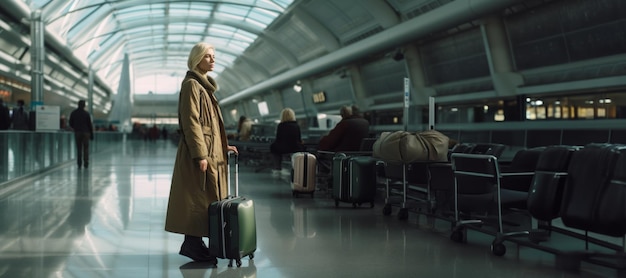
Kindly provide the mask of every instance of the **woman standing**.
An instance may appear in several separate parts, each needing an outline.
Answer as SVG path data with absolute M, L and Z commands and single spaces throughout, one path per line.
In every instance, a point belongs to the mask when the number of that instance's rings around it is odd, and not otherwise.
M 215 94 L 218 87 L 214 79 L 206 74 L 214 69 L 215 57 L 215 51 L 212 45 L 200 42 L 193 47 L 188 58 L 188 71 L 182 83 L 179 98 L 178 114 L 181 137 L 178 147 L 173 173 L 165 225 L 165 230 L 171 232 L 185 235 L 179 254 L 186 256 L 196 261 L 204 261 L 217 263 L 216 258 L 209 255 L 208 249 L 202 237 L 208 237 L 208 208 L 211 203 L 225 198 L 227 194 L 227 151 L 237 152 L 236 146 L 228 146 L 226 134 L 220 109 Z

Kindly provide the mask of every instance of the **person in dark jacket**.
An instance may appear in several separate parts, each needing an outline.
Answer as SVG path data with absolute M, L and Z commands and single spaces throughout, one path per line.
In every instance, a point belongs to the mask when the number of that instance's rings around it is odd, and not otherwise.
M 27 111 L 25 111 L 24 106 L 25 102 L 21 99 L 17 101 L 17 107 L 13 108 L 13 110 L 11 118 L 13 129 L 18 130 L 29 130 L 29 116 Z
M 11 120 L 9 110 L 6 106 L 5 107 L 3 101 L 0 97 L 0 130 L 5 130 L 9 129 L 11 122 Z
M 319 143 L 318 150 L 335 152 L 346 151 L 359 151 L 362 139 L 368 137 L 369 131 L 369 122 L 358 114 L 353 114 L 352 107 L 348 106 L 344 106 L 340 109 L 340 113 L 343 119 L 329 132 L 329 134 L 321 138 Z
M 284 108 L 281 113 L 281 121 L 277 127 L 275 140 L 270 146 L 270 150 L 273 155 L 275 160 L 273 173 L 278 173 L 281 169 L 282 154 L 284 154 L 297 152 L 305 150 L 301 137 L 301 131 L 299 126 L 295 120 L 295 112 L 289 108 Z
M 89 164 L 89 141 L 93 140 L 94 136 L 93 131 L 93 127 L 90 114 L 85 110 L 86 104 L 84 100 L 78 100 L 78 108 L 72 111 L 70 115 L 69 124 L 72 129 L 73 129 L 75 137 L 75 141 L 77 149 L 77 165 L 79 169 L 84 165 L 85 168 L 88 168 Z

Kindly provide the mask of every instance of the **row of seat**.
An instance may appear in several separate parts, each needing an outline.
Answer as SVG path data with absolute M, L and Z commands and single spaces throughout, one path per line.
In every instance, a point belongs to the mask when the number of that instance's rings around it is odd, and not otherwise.
M 486 231 L 482 221 L 467 216 L 486 207 L 478 205 L 496 204 L 497 224 L 490 250 L 496 255 L 504 255 L 506 251 L 503 241 L 508 240 L 550 252 L 558 256 L 560 260 L 569 260 L 566 267 L 578 267 L 583 260 L 623 270 L 626 269 L 626 257 L 623 244 L 614 244 L 589 236 L 589 232 L 612 237 L 620 237 L 623 241 L 626 231 L 626 146 L 613 144 L 589 144 L 583 147 L 567 146 L 550 146 L 540 151 L 535 168 L 531 173 L 532 178 L 527 189 L 521 188 L 511 188 L 507 178 L 525 176 L 525 172 L 509 172 L 501 171 L 496 157 L 491 155 L 459 154 L 452 154 L 451 159 L 455 181 L 455 225 L 450 238 L 460 242 L 466 241 L 465 228 Z M 537 230 L 519 230 L 505 231 L 504 226 L 503 211 L 513 209 L 526 211 L 531 217 L 548 224 Z M 585 241 L 585 249 L 572 251 L 568 248 L 550 247 L 542 241 L 549 241 L 549 237 L 537 237 L 536 234 L 545 235 L 555 231 L 561 231 Z M 592 239 L 594 243 L 607 247 L 606 251 L 590 250 L 587 245 Z M 558 229 L 549 224 L 559 217 L 565 227 Z
M 568 267 L 577 267 L 582 260 L 619 269 L 626 269 L 625 246 L 592 237 L 589 233 L 624 238 L 626 231 L 626 145 L 596 143 L 583 146 L 551 146 L 519 150 L 510 162 L 503 163 L 498 159 L 505 147 L 498 144 L 459 145 L 450 151 L 450 161 L 446 163 L 436 162 L 419 162 L 404 164 L 381 163 L 380 175 L 387 180 L 385 207 L 382 212 L 388 216 L 391 212 L 391 205 L 399 203 L 401 208 L 397 216 L 401 219 L 408 218 L 407 201 L 416 201 L 425 204 L 427 215 L 446 219 L 452 222 L 451 239 L 458 242 L 467 242 L 466 230 L 471 228 L 494 236 L 491 248 L 493 254 L 501 256 L 506 252 L 504 241 L 511 241 L 556 254 L 559 260 L 566 258 Z M 569 251 L 565 248 L 551 247 L 544 242 L 549 240 L 549 235 L 555 231 L 584 241 L 586 246 L 591 243 L 605 248 L 608 252 L 584 250 Z M 524 215 L 527 219 L 542 224 L 529 227 L 512 219 L 519 220 L 510 216 L 511 212 Z M 399 202 L 391 202 L 393 184 L 402 198 Z M 552 221 L 559 218 L 565 227 L 560 228 L 552 225 Z

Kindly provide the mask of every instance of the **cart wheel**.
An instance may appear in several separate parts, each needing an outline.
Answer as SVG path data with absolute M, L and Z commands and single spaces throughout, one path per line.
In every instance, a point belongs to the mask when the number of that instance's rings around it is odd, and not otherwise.
M 383 215 L 387 215 L 386 216 L 391 214 L 392 213 L 392 209 L 391 204 L 385 204 L 385 206 L 383 208 Z
M 254 253 L 251 253 L 249 256 L 250 261 L 251 260 L 254 259 Z
M 335 199 L 335 207 L 338 207 L 339 205 L 339 200 Z
M 491 246 L 491 250 L 494 255 L 499 256 L 503 256 L 506 252 L 506 247 L 504 244 L 500 243 L 493 243 Z
M 357 203 L 352 203 L 353 208 L 356 208 L 357 207 Z
M 401 220 L 407 220 L 408 218 L 408 209 L 406 208 L 401 208 L 399 212 L 398 213 L 398 219 Z
M 462 230 L 455 230 L 451 233 L 450 238 L 451 240 L 458 243 L 463 243 L 464 241 L 464 235 Z
M 236 264 L 238 268 L 241 267 L 242 263 L 241 259 L 237 259 L 236 262 Z
M 231 258 L 229 261 L 228 267 L 232 267 L 233 265 L 233 261 Z
M 375 204 L 374 206 L 374 202 L 370 202 L 370 208 L 374 208 Z

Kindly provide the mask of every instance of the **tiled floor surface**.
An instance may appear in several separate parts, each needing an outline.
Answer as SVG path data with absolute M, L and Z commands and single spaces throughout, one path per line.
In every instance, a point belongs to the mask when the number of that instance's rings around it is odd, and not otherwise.
M 14 190 L 0 197 L 0 277 L 133 277 L 261 277 L 270 278 L 293 277 L 534 277 L 616 277 L 616 271 L 584 263 L 579 272 L 562 271 L 555 266 L 554 255 L 507 242 L 508 253 L 503 257 L 493 256 L 489 249 L 490 238 L 470 231 L 468 244 L 455 243 L 449 239 L 450 223 L 439 219 L 434 228 L 429 228 L 424 218 L 412 213 L 408 221 L 400 221 L 394 216 L 383 216 L 381 203 L 372 209 L 367 206 L 355 209 L 347 203 L 336 208 L 333 200 L 323 196 L 293 198 L 286 180 L 274 178 L 267 172 L 256 173 L 243 164 L 240 170 L 240 193 L 255 200 L 257 222 L 258 246 L 253 262 L 244 258 L 242 268 L 228 268 L 226 260 L 220 260 L 217 267 L 192 262 L 178 253 L 183 236 L 165 232 L 163 226 L 176 147 L 168 141 L 157 142 L 128 141 L 123 145 L 109 151 L 93 154 L 90 169 L 77 169 L 73 162 L 38 176 L 32 181 L 21 184 Z

